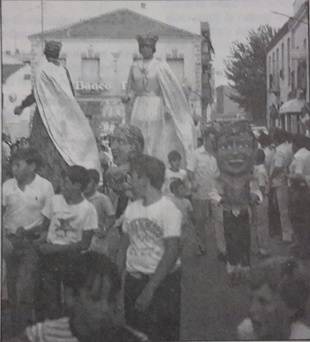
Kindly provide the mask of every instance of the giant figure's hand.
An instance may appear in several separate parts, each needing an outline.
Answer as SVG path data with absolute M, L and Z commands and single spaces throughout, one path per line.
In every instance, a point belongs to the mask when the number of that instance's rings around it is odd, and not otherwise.
M 23 111 L 23 110 L 22 106 L 16 106 L 14 110 L 14 114 L 17 115 L 21 115 Z

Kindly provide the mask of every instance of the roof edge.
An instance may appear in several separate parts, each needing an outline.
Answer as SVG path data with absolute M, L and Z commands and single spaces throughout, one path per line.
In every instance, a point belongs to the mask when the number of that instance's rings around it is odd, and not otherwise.
M 126 12 L 146 18 L 161 25 L 163 25 L 167 27 L 172 29 L 177 30 L 183 33 L 196 38 L 201 37 L 198 33 L 193 33 L 184 29 L 177 27 L 171 25 L 146 15 L 141 14 L 137 12 L 130 10 L 126 8 L 122 8 L 120 9 L 115 10 L 105 13 L 101 14 L 97 16 L 89 18 L 70 24 L 58 28 L 54 28 L 46 31 L 42 34 L 41 32 L 32 34 L 28 36 L 28 40 L 29 39 L 37 38 L 42 36 L 49 35 L 55 32 L 65 30 L 72 28 L 77 25 L 86 23 L 99 18 L 103 16 L 107 16 L 118 12 Z

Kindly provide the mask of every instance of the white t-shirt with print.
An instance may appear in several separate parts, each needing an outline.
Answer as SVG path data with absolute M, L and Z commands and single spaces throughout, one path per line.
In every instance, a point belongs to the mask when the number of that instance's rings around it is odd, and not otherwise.
M 129 204 L 124 214 L 123 232 L 128 234 L 130 243 L 127 252 L 126 270 L 130 273 L 139 272 L 145 274 L 153 274 L 164 254 L 164 239 L 171 237 L 181 237 L 182 214 L 168 197 L 163 196 L 160 200 L 150 205 L 144 206 L 142 200 L 138 200 Z
M 41 213 L 51 221 L 48 232 L 47 241 L 54 244 L 65 245 L 80 242 L 82 238 L 83 231 L 87 231 L 97 229 L 98 225 L 98 221 L 96 209 L 89 201 L 85 199 L 81 202 L 77 204 L 68 204 L 63 196 L 64 195 L 54 195 L 41 212 Z
M 48 180 L 36 174 L 33 181 L 25 186 L 24 190 L 21 190 L 18 186 L 17 180 L 14 178 L 8 180 L 3 184 L 2 201 L 2 206 L 5 207 L 5 211 L 3 219 L 3 226 L 6 232 L 14 234 L 19 227 L 22 227 L 27 230 L 43 223 L 43 217 L 41 212 L 46 203 L 54 194 L 53 186 Z

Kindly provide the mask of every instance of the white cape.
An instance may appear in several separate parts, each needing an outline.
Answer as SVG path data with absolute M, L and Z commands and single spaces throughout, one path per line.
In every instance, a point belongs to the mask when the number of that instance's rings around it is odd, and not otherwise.
M 88 121 L 76 100 L 72 92 L 66 72 L 64 68 L 49 62 L 43 62 L 35 74 L 34 89 L 34 93 L 37 105 L 43 122 L 52 141 L 59 152 L 68 165 L 80 165 L 86 168 L 93 168 L 98 170 L 101 175 L 100 168 L 99 155 L 95 138 Z

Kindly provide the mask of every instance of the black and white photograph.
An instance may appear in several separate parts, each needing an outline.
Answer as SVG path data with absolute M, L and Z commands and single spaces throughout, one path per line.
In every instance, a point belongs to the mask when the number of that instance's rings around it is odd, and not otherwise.
M 310 0 L 113 0 L 1 0 L 1 134 L 1 342 L 126 342 L 271 341 L 310 340 L 310 4 Z

